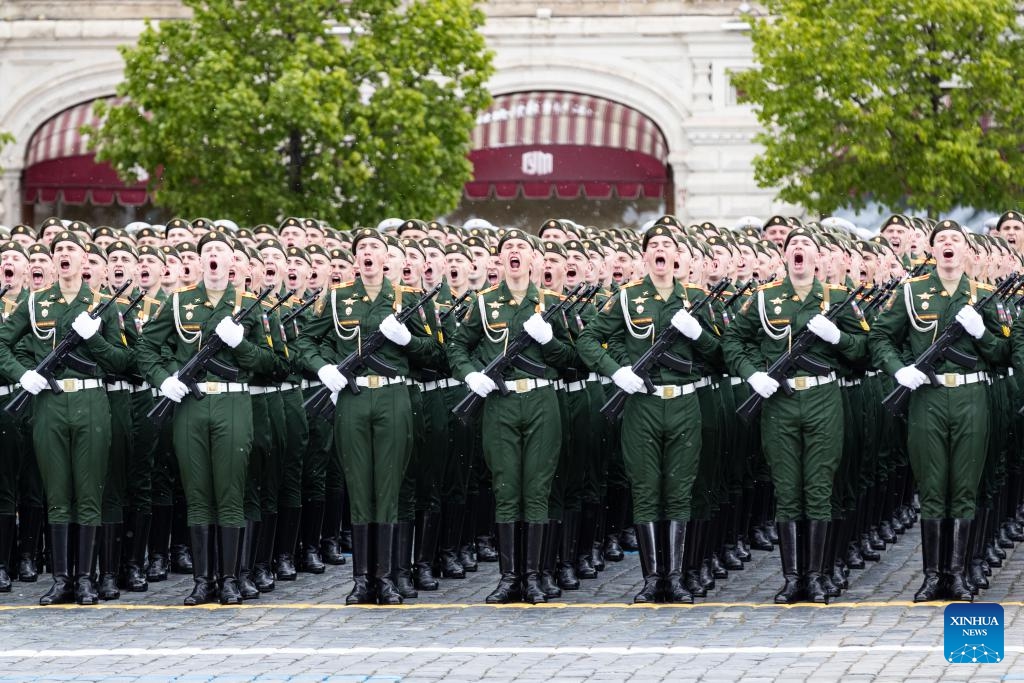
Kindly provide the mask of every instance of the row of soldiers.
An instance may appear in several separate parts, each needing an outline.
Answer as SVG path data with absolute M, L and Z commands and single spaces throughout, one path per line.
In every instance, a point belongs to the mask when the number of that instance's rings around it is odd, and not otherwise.
M 881 398 L 906 372 L 883 341 L 867 343 L 873 322 L 883 320 L 896 356 L 907 358 L 914 335 L 895 331 L 893 320 L 945 324 L 947 303 L 929 273 L 902 283 L 914 268 L 928 272 L 929 238 L 957 233 L 966 247 L 949 257 L 968 272 L 965 301 L 1019 267 L 1024 221 L 1007 211 L 994 238 L 895 215 L 870 242 L 856 239 L 830 222 L 805 226 L 781 216 L 738 232 L 664 217 L 642 236 L 623 229 L 597 231 L 563 220 L 545 221 L 536 237 L 519 230 L 468 229 L 407 219 L 356 231 L 336 231 L 312 219 L 287 218 L 280 226 L 237 230 L 200 218 L 133 233 L 49 219 L 36 231 L 17 225 L 0 252 L 6 294 L 0 358 L 9 394 L 34 393 L 30 414 L 6 414 L 0 562 L 10 557 L 17 509 L 22 578 L 31 578 L 45 504 L 54 585 L 41 602 L 94 602 L 166 577 L 176 485 L 184 491 L 191 559 L 181 548 L 173 559 L 196 576 L 187 604 L 255 598 L 302 570 L 318 573 L 342 561 L 342 511 L 349 511 L 354 584 L 347 601 L 394 604 L 475 570 L 477 558 L 499 560 L 502 579 L 487 601 L 543 601 L 592 579 L 634 528 L 646 582 L 635 601 L 691 601 L 750 558 L 749 548 L 780 548 L 786 584 L 775 600 L 829 600 L 845 587 L 849 569 L 861 567 L 914 522 L 913 483 L 924 484 L 925 572 L 934 585 L 921 598 L 975 593 L 1002 547 L 1020 539 L 1021 474 L 1012 406 L 1007 343 L 976 373 L 942 372 L 985 392 L 972 423 L 994 422 L 980 455 L 976 433 L 960 470 L 942 473 L 911 444 L 943 451 L 917 432 L 881 409 Z M 768 366 L 807 327 L 819 340 L 809 353 L 826 372 L 798 371 L 783 396 Z M 85 341 L 47 377 L 37 366 L 70 331 Z M 666 332 L 676 337 L 654 369 L 631 366 Z M 735 410 L 753 394 L 764 397 L 765 422 L 736 420 Z M 994 305 L 996 337 L 1008 338 L 1014 306 Z M 619 391 L 627 394 L 620 422 L 605 419 L 600 408 Z M 216 350 L 198 372 L 188 372 L 194 355 L 212 343 Z M 855 283 L 871 283 L 848 307 L 839 307 Z M 477 420 L 465 400 L 468 393 L 485 398 Z M 162 401 L 174 418 L 161 424 L 152 407 Z M 931 491 L 957 483 L 953 503 Z M 897 305 L 922 294 L 918 312 Z M 95 548 L 99 554 L 98 591 L 93 582 Z M 497 553 L 486 539 L 497 531 Z

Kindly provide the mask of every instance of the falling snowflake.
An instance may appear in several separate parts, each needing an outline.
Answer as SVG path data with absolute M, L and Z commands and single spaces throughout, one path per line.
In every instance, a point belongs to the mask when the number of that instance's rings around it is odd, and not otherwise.
M 966 644 L 950 652 L 948 656 L 948 661 L 952 663 L 995 663 L 1001 661 L 1001 655 L 997 652 L 988 648 L 984 645 L 974 645 Z

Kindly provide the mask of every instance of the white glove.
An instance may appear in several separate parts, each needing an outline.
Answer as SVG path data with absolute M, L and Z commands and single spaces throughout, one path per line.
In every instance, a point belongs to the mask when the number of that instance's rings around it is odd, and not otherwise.
M 672 316 L 671 323 L 681 334 L 691 340 L 699 339 L 702 329 L 698 321 L 686 309 L 681 309 Z
M 779 388 L 779 383 L 765 372 L 756 372 L 747 379 L 748 383 L 755 392 L 766 399 L 771 397 Z
M 339 396 L 339 392 L 332 392 L 330 395 L 330 399 L 333 405 L 337 405 L 338 398 Z
M 165 379 L 160 386 L 160 391 L 163 395 L 176 403 L 180 403 L 185 396 L 190 392 L 185 384 L 179 380 L 176 374 Z
M 21 377 L 19 381 L 20 386 L 31 394 L 36 395 L 47 388 L 49 385 L 45 378 L 34 370 L 27 370 Z
M 523 324 L 523 329 L 538 343 L 543 345 L 549 342 L 553 337 L 553 331 L 550 323 L 546 322 L 539 313 L 535 313 Z
M 405 325 L 399 322 L 393 314 L 385 318 L 379 325 L 379 329 L 386 338 L 399 346 L 405 346 L 410 343 L 412 336 L 410 332 Z
M 976 339 L 981 339 L 986 329 L 981 315 L 971 306 L 965 305 L 956 316 L 956 320 L 962 325 L 966 332 Z
M 465 383 L 473 392 L 482 397 L 486 397 L 490 393 L 496 390 L 497 386 L 491 378 L 482 372 L 472 372 L 467 375 L 465 379 Z
M 324 386 L 328 388 L 333 393 L 337 393 L 343 390 L 347 387 L 347 380 L 334 365 L 327 364 L 318 370 L 317 374 Z
M 837 344 L 840 340 L 840 330 L 836 325 L 822 314 L 817 314 L 807 322 L 807 329 L 824 341 L 830 344 Z
M 895 376 L 896 381 L 901 385 L 911 390 L 915 390 L 929 381 L 927 375 L 920 370 L 914 365 L 908 365 L 896 371 Z
M 622 390 L 628 394 L 633 394 L 645 390 L 645 382 L 633 371 L 631 366 L 623 366 L 614 372 L 611 379 Z
M 100 328 L 101 324 L 101 320 L 92 318 L 88 313 L 83 311 L 75 318 L 72 324 L 73 329 L 83 340 L 87 340 L 94 336 Z
M 245 331 L 243 326 L 232 321 L 229 317 L 224 317 L 218 324 L 215 329 L 215 333 L 225 344 L 231 348 L 236 348 L 242 341 L 244 337 Z

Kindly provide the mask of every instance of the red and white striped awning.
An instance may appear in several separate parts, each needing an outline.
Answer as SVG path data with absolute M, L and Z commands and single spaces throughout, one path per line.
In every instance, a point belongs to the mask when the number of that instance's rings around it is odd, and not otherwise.
M 482 199 L 494 196 L 505 200 L 521 194 L 527 198 L 576 197 L 582 193 L 591 198 L 606 198 L 616 194 L 621 197 L 660 197 L 668 180 L 666 165 L 668 150 L 664 135 L 653 121 L 635 109 L 607 99 L 573 93 L 552 91 L 535 91 L 496 96 L 489 108 L 479 114 L 472 138 L 471 160 L 474 164 L 474 180 L 466 184 L 465 191 L 469 198 Z
M 108 205 L 116 201 L 123 205 L 141 205 L 147 201 L 146 183 L 142 182 L 129 186 L 122 182 L 109 164 L 96 162 L 95 155 L 88 149 L 88 136 L 79 132 L 83 125 L 100 126 L 101 120 L 93 110 L 94 100 L 78 104 L 55 115 L 40 126 L 31 137 L 28 145 L 24 181 L 24 199 L 26 203 L 46 203 L 61 202 L 74 205 L 85 204 Z

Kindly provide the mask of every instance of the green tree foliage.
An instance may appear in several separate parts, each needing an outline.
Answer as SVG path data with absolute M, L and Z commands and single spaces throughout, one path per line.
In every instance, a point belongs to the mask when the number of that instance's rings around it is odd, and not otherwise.
M 966 3 L 940 0 L 768 0 L 768 17 L 751 20 L 755 57 L 760 69 L 733 75 L 734 81 L 754 105 L 765 132 L 758 139 L 765 151 L 755 160 L 755 175 L 760 186 L 780 188 L 779 198 L 825 213 L 844 206 L 861 208 L 871 200 L 895 208 L 941 211 L 960 205 L 999 210 L 1020 200 L 1024 107 L 1021 69 L 1024 64 L 1024 32 L 1013 0 L 972 0 Z
M 6 131 L 0 130 L 0 152 L 8 144 L 14 142 L 15 139 L 13 135 Z M 3 172 L 3 167 L 0 165 L 0 172 Z
M 267 221 L 287 215 L 313 215 L 339 224 L 372 223 L 387 215 L 430 217 L 453 209 L 473 168 L 466 158 L 476 113 L 490 102 L 484 84 L 492 72 L 491 56 L 478 29 L 485 18 L 471 0 L 354 0 L 343 4 L 334 0 L 185 0 L 193 19 L 148 25 L 135 46 L 124 47 L 125 77 L 117 92 L 125 100 L 119 106 L 97 105 L 106 122 L 93 136 L 100 159 L 110 161 L 124 179 L 136 179 L 140 168 L 149 174 L 156 201 L 180 214 L 224 216 L 247 222 Z

